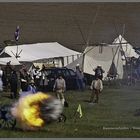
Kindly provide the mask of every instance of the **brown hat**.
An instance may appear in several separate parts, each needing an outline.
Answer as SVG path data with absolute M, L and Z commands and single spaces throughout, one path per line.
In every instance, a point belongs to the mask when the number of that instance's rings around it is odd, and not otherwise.
M 35 83 L 34 80 L 31 80 L 30 83 L 33 84 Z
M 81 64 L 77 64 L 76 67 L 79 67 L 80 65 Z
M 103 67 L 100 65 L 96 66 L 99 67 Z

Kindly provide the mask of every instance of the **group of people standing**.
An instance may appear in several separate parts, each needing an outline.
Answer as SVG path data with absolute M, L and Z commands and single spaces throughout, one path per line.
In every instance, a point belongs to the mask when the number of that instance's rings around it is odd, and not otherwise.
M 48 83 L 47 74 L 45 70 L 45 66 L 43 64 L 41 69 L 37 66 L 33 68 L 29 71 L 25 65 L 23 64 L 20 70 L 16 70 L 13 66 L 10 65 L 10 62 L 8 62 L 4 69 L 0 69 L 0 91 L 2 91 L 4 85 L 7 90 L 10 86 L 11 93 L 10 96 L 15 99 L 20 91 L 25 92 L 29 91 L 33 93 L 37 92 L 38 90 L 43 91 L 45 91 L 46 86 Z M 103 88 L 102 80 L 104 71 L 101 66 L 97 66 L 97 68 L 93 70 L 95 73 L 95 78 L 92 82 L 90 87 L 92 91 L 90 102 L 94 102 L 98 103 L 99 99 L 99 95 L 101 92 Z M 53 87 L 53 91 L 55 91 L 56 95 L 57 98 L 61 100 L 62 104 L 64 104 L 65 100 L 64 93 L 66 90 L 66 83 L 63 76 L 62 75 L 58 75 L 57 79 L 56 79 Z M 78 63 L 76 66 L 75 74 L 76 72 L 76 79 L 77 89 L 80 91 L 84 91 L 84 90 L 86 86 L 84 75 Z M 95 96 L 97 98 L 94 100 Z
M 41 69 L 40 70 L 39 66 L 37 66 L 33 68 L 31 68 L 33 69 L 29 71 L 31 79 L 34 80 L 35 84 L 39 90 L 40 89 L 42 91 L 46 91 L 46 87 L 48 84 L 47 73 L 45 69 L 45 65 L 43 64 Z
M 11 62 L 8 62 L 6 66 L 1 69 L 0 70 L 0 91 L 3 91 L 3 86 L 6 91 L 8 91 L 10 88 L 10 96 L 11 98 L 15 98 L 17 97 L 19 92 L 26 92 L 28 91 L 35 92 L 39 90 L 45 91 L 45 86 L 47 83 L 45 72 L 45 66 L 43 65 L 41 70 L 37 67 L 34 68 L 33 71 L 28 71 L 26 65 L 23 64 L 21 68 L 19 69 L 16 68 L 9 63 Z
M 90 103 L 98 103 L 99 99 L 99 95 L 103 89 L 103 84 L 102 80 L 103 78 L 103 74 L 105 71 L 103 70 L 101 65 L 99 65 L 94 69 L 93 70 L 95 73 L 95 79 L 92 80 L 90 88 L 92 90 L 90 99 Z M 80 68 L 79 64 L 77 64 L 76 67 L 76 76 L 77 86 L 80 91 L 81 89 L 81 91 L 85 89 L 85 83 L 86 85 L 84 78 L 85 80 L 84 75 L 81 69 Z
M 34 66 L 32 69 L 27 71 L 27 69 L 25 65 L 23 65 L 20 71 L 20 76 L 21 86 L 21 90 L 27 92 L 25 91 L 29 91 L 33 93 L 34 93 L 38 91 L 46 92 L 44 91 L 46 91 L 46 87 L 48 84 L 47 74 L 45 70 L 45 65 L 43 64 L 41 69 L 40 70 L 39 66 L 34 67 L 36 66 Z

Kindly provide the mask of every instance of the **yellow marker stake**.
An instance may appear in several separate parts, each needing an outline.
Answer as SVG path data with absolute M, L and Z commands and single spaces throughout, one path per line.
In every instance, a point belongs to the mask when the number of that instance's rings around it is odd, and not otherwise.
M 80 119 L 83 115 L 81 107 L 81 105 L 79 104 L 77 109 L 77 113 L 78 112 L 80 116 L 79 115 Z

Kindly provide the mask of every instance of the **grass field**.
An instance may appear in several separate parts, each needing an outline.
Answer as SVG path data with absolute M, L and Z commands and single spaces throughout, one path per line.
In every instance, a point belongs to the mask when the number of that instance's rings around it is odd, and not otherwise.
M 69 103 L 69 107 L 68 108 L 64 108 L 64 113 L 67 117 L 67 119 L 65 123 L 61 122 L 62 123 L 55 122 L 48 125 L 42 130 L 36 132 L 28 131 L 23 131 L 17 128 L 21 128 L 20 127 L 17 123 L 17 125 L 15 130 L 0 130 L 0 137 L 12 138 L 16 137 L 25 138 L 25 137 L 32 138 L 48 138 L 83 138 L 88 137 L 86 138 L 105 137 L 128 137 L 126 138 L 135 137 L 140 137 L 140 116 L 134 116 L 135 111 L 140 108 L 140 94 L 139 87 L 135 88 L 135 89 L 130 87 L 116 88 L 108 88 L 106 87 L 102 93 L 100 97 L 100 102 L 97 104 L 92 105 L 87 102 L 90 96 L 90 92 L 91 91 L 87 90 L 83 92 L 75 91 L 67 91 L 66 94 L 67 99 Z M 79 103 L 80 104 L 81 104 L 83 114 L 83 118 L 77 118 L 75 123 L 74 118 L 74 114 L 77 109 Z M 4 96 L 5 93 L 2 93 L 0 98 L 0 104 L 8 104 L 14 101 Z M 49 93 L 52 94 L 54 93 Z

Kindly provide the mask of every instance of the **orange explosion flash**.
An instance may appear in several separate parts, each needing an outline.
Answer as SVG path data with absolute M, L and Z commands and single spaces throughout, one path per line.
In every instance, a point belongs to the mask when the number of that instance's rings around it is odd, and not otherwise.
M 19 99 L 19 100 L 14 106 L 11 110 L 12 111 L 12 115 L 19 121 L 20 121 L 20 122 L 25 129 L 30 128 L 30 129 L 33 128 L 31 129 L 41 128 L 45 123 L 45 122 L 41 117 L 40 110 L 40 106 L 39 106 L 42 101 L 47 99 L 51 97 L 50 95 L 39 92 L 35 94 L 30 94 L 26 96 Z

